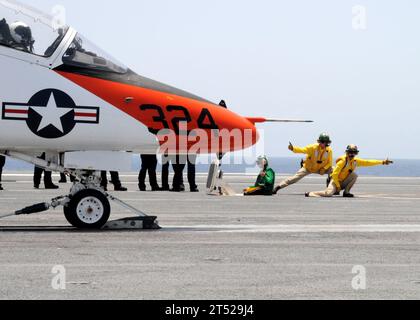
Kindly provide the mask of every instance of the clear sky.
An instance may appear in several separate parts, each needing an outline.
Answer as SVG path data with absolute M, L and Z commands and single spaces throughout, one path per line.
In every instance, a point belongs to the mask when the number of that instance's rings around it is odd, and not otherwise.
M 326 131 L 331 134 L 337 154 L 342 152 L 349 143 L 359 144 L 363 157 L 420 158 L 420 127 L 419 123 L 420 109 L 420 2 L 412 0 L 316 0 L 263 0 L 259 1 L 237 0 L 216 0 L 208 1 L 186 0 L 122 0 L 116 1 L 82 0 L 21 0 L 46 12 L 59 3 L 66 8 L 67 22 L 109 53 L 142 75 L 179 87 L 215 102 L 225 99 L 232 110 L 246 116 L 264 116 L 278 118 L 300 118 L 316 120 L 314 125 L 292 124 L 264 125 L 266 153 L 272 156 L 290 156 L 287 146 L 290 140 L 298 146 L 313 143 L 320 132 Z M 354 17 L 352 10 L 355 5 L 364 5 L 367 10 L 367 29 L 356 31 L 353 27 Z

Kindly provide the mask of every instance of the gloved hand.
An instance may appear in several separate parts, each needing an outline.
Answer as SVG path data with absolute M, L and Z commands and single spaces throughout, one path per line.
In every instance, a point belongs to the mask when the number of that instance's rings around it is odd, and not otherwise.
M 323 167 L 322 169 L 320 169 L 319 173 L 321 176 L 325 175 L 326 171 Z
M 394 162 L 388 159 L 386 159 L 383 163 L 383 165 L 387 165 L 387 166 L 394 163 Z
M 291 151 L 294 151 L 294 147 L 292 143 L 290 141 L 289 143 L 289 147 L 287 148 Z

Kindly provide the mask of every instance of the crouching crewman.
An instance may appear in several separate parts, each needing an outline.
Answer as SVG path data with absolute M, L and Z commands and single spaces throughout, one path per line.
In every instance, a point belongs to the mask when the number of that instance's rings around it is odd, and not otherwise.
M 259 195 L 272 196 L 275 182 L 275 173 L 269 166 L 268 160 L 266 156 L 262 156 L 257 159 L 257 164 L 261 170 L 261 171 L 258 177 L 255 185 L 244 190 L 244 196 L 254 196 Z
M 326 191 L 314 192 L 305 194 L 306 197 L 330 197 L 340 194 L 341 190 L 345 190 L 343 196 L 346 198 L 353 198 L 354 194 L 349 193 L 357 181 L 358 176 L 355 172 L 358 167 L 369 167 L 381 165 L 389 165 L 394 163 L 390 160 L 364 160 L 356 157 L 359 153 L 358 147 L 354 145 L 349 145 L 346 150 L 346 154 L 337 160 L 337 164 L 333 171 L 331 178 L 333 178 Z

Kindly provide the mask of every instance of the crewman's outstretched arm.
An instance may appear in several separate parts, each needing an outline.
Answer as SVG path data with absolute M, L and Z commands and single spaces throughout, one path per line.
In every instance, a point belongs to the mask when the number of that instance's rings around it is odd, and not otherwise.
M 383 160 L 372 160 L 358 159 L 358 158 L 356 159 L 358 167 L 371 167 L 375 166 L 384 165 L 385 163 L 385 161 Z
M 294 146 L 293 148 L 293 152 L 297 154 L 308 154 L 311 146 L 308 146 L 303 148 Z

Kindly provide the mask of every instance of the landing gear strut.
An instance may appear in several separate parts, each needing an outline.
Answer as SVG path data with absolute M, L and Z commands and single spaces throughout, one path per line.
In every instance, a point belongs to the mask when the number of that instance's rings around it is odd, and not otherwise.
M 6 155 L 33 163 L 38 166 L 47 170 L 56 171 L 63 173 L 69 173 L 79 180 L 73 183 L 70 194 L 58 197 L 53 199 L 49 202 L 36 204 L 10 214 L 0 215 L 0 218 L 3 218 L 18 215 L 26 215 L 43 212 L 63 205 L 64 210 L 64 214 L 68 222 L 73 226 L 80 229 L 110 229 L 107 225 L 111 212 L 110 200 L 138 215 L 133 221 L 136 226 L 141 226 L 136 229 L 160 229 L 155 217 L 149 216 L 103 190 L 100 185 L 101 181 L 101 176 L 99 171 L 78 170 L 68 170 L 62 167 L 47 161 L 22 154 L 14 152 L 7 152 Z M 130 222 L 130 218 L 123 221 Z
M 236 193 L 232 187 L 222 179 L 224 174 L 221 169 L 222 161 L 224 154 L 218 154 L 217 159 L 213 161 L 209 171 L 207 185 L 207 194 L 209 195 L 232 196 L 236 196 Z

